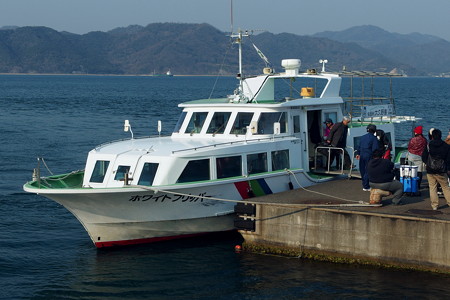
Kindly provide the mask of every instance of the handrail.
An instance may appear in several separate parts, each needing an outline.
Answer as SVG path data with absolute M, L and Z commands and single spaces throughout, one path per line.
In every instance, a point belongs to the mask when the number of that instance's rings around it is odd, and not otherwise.
M 341 160 L 341 164 L 337 167 L 340 167 L 340 170 L 337 170 L 342 174 L 344 173 L 345 155 L 345 150 L 344 148 L 329 146 L 319 146 L 315 148 L 314 159 L 314 168 L 316 173 L 317 171 L 317 159 L 318 149 L 325 149 L 336 150 L 340 152 L 339 154 L 341 157 L 340 162 Z M 352 168 L 353 170 L 355 151 L 353 147 L 345 147 L 352 150 L 352 153 L 350 163 L 350 169 L 349 176 L 351 176 Z M 326 172 L 329 173 L 330 171 L 330 162 L 331 152 L 333 151 L 327 151 L 327 168 Z
M 130 140 L 138 140 L 150 138 L 171 137 L 170 136 L 172 135 L 154 135 L 150 136 L 146 136 L 134 138 L 133 139 L 129 138 L 118 139 L 116 140 L 106 142 L 101 144 L 94 147 L 94 149 L 97 149 L 110 144 L 123 141 Z
M 213 148 L 218 146 L 231 145 L 241 143 L 255 142 L 269 140 L 273 140 L 277 138 L 280 139 L 296 137 L 293 135 L 286 135 L 284 136 L 275 136 L 264 138 L 253 139 L 249 139 L 234 141 L 227 142 L 214 144 L 210 145 L 195 147 L 178 150 L 173 150 L 172 153 L 173 154 L 186 151 L 195 150 L 213 147 Z
M 315 148 L 314 163 L 314 167 L 316 172 L 317 170 L 317 155 L 318 149 L 324 149 L 335 150 L 339 151 L 342 158 L 341 161 L 341 173 L 343 173 L 344 159 L 344 149 L 339 147 L 327 146 L 319 146 Z M 330 164 L 331 152 L 333 151 L 326 151 L 328 152 L 327 163 L 327 172 L 330 172 Z

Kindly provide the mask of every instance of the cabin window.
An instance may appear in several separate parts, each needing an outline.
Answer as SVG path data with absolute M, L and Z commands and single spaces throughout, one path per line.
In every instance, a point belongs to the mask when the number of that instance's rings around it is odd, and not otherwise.
M 272 171 L 281 170 L 290 168 L 289 159 L 289 150 L 281 150 L 279 151 L 272 151 L 271 155 L 272 159 Z
M 268 171 L 267 162 L 267 153 L 263 153 L 251 154 L 247 155 L 247 172 L 249 175 L 252 174 L 267 172 Z
M 298 115 L 293 117 L 293 121 L 294 133 L 299 133 L 300 131 L 300 118 Z
M 206 112 L 193 112 L 190 120 L 186 130 L 186 133 L 190 133 L 191 134 L 196 133 L 200 133 L 207 116 L 208 113 Z
M 126 173 L 128 173 L 130 169 L 130 166 L 119 166 L 117 169 L 114 180 L 120 180 L 124 179 Z
M 279 122 L 280 124 L 280 133 L 286 133 L 286 113 L 284 112 L 278 112 L 276 113 L 261 113 L 258 123 L 258 134 L 273 134 L 274 132 L 274 123 Z
M 97 160 L 96 163 L 90 179 L 90 182 L 95 183 L 102 183 L 104 179 L 110 162 L 108 161 Z
M 242 176 L 242 157 L 240 156 L 234 156 L 230 157 L 226 157 L 218 158 L 216 159 L 217 177 L 218 179 L 230 177 Z
M 200 160 L 190 160 L 180 176 L 177 181 L 177 183 L 182 183 L 187 182 L 198 181 L 209 180 L 210 178 L 210 166 L 209 159 L 204 159 Z
M 231 115 L 231 112 L 215 112 L 211 120 L 210 124 L 208 128 L 207 133 L 214 134 L 220 134 L 224 133 L 225 128 Z
M 253 113 L 241 112 L 237 114 L 237 115 L 232 128 L 231 130 L 231 134 L 246 134 L 247 126 L 249 126 L 253 116 Z
M 186 112 L 182 112 L 180 116 L 174 129 L 174 133 L 179 133 L 181 127 L 187 114 Z
M 159 164 L 157 163 L 145 163 L 142 170 L 138 183 L 140 185 L 144 185 L 149 186 L 153 185 L 153 181 L 155 177 Z

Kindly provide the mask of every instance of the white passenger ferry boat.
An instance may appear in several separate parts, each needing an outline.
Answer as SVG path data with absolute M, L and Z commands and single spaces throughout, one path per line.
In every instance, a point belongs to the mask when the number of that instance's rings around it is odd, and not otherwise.
M 100 145 L 89 152 L 84 170 L 55 176 L 41 177 L 37 168 L 34 180 L 23 185 L 25 191 L 42 195 L 59 203 L 75 215 L 89 234 L 96 247 L 104 247 L 158 241 L 207 233 L 233 230 L 234 208 L 235 202 L 257 196 L 281 192 L 294 188 L 305 187 L 333 179 L 332 173 L 344 174 L 341 164 L 335 171 L 323 163 L 328 160 L 317 153 L 316 145 L 322 137 L 323 124 L 327 117 L 338 123 L 346 115 L 352 114 L 352 120 L 349 126 L 346 151 L 353 157 L 353 149 L 370 122 L 386 132 L 394 145 L 395 139 L 392 115 L 378 112 L 393 108 L 393 97 L 377 98 L 376 106 L 379 110 L 373 109 L 374 97 L 366 107 L 363 98 L 353 98 L 351 107 L 340 95 L 342 75 L 312 70 L 301 71 L 300 59 L 282 60 L 283 71 L 279 73 L 267 67 L 262 75 L 249 77 L 239 76 L 239 85 L 234 93 L 226 98 L 199 100 L 178 104 L 183 110 L 172 136 L 147 138 L 134 138 Z M 243 32 L 235 36 L 239 44 L 240 54 Z M 364 115 L 367 111 L 371 106 L 372 115 Z M 125 130 L 130 128 L 129 122 L 125 122 Z M 242 75 L 242 65 L 240 61 L 240 71 Z M 358 74 L 373 76 L 377 74 Z

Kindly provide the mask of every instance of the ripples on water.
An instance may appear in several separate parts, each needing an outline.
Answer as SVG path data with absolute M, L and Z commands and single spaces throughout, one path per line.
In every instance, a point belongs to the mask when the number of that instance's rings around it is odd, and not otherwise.
M 107 141 L 129 137 L 129 133 L 123 133 L 123 120 L 130 119 L 135 136 L 156 135 L 157 120 L 163 120 L 163 134 L 169 134 L 177 120 L 180 109 L 175 106 L 181 102 L 198 98 L 208 98 L 216 79 L 212 77 L 175 77 L 171 78 L 86 76 L 0 76 L 0 119 L 2 144 L 0 150 L 2 161 L 0 165 L 0 299 L 231 299 L 370 298 L 442 298 L 450 293 L 449 276 L 325 263 L 305 260 L 234 252 L 234 246 L 242 241 L 238 234 L 214 236 L 132 247 L 104 250 L 96 250 L 80 223 L 61 206 L 40 196 L 27 194 L 22 191 L 21 185 L 31 178 L 31 171 L 36 165 L 36 156 L 44 156 L 52 172 L 61 173 L 83 168 L 87 152 L 96 145 Z M 397 100 L 397 110 L 403 115 L 415 115 L 425 120 L 418 124 L 447 130 L 450 92 L 450 79 L 436 78 L 399 78 L 394 80 L 394 89 Z M 235 88 L 233 78 L 219 78 L 219 90 L 212 97 L 224 96 Z M 410 128 L 401 128 L 408 137 Z

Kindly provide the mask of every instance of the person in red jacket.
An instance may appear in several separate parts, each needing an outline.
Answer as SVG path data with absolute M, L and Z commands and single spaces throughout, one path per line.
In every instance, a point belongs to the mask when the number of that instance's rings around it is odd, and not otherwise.
M 418 167 L 418 192 L 422 181 L 423 173 L 423 169 L 422 154 L 427 145 L 427 141 L 423 134 L 423 126 L 417 126 L 414 130 L 414 137 L 409 140 L 408 147 L 407 159 L 411 165 Z

